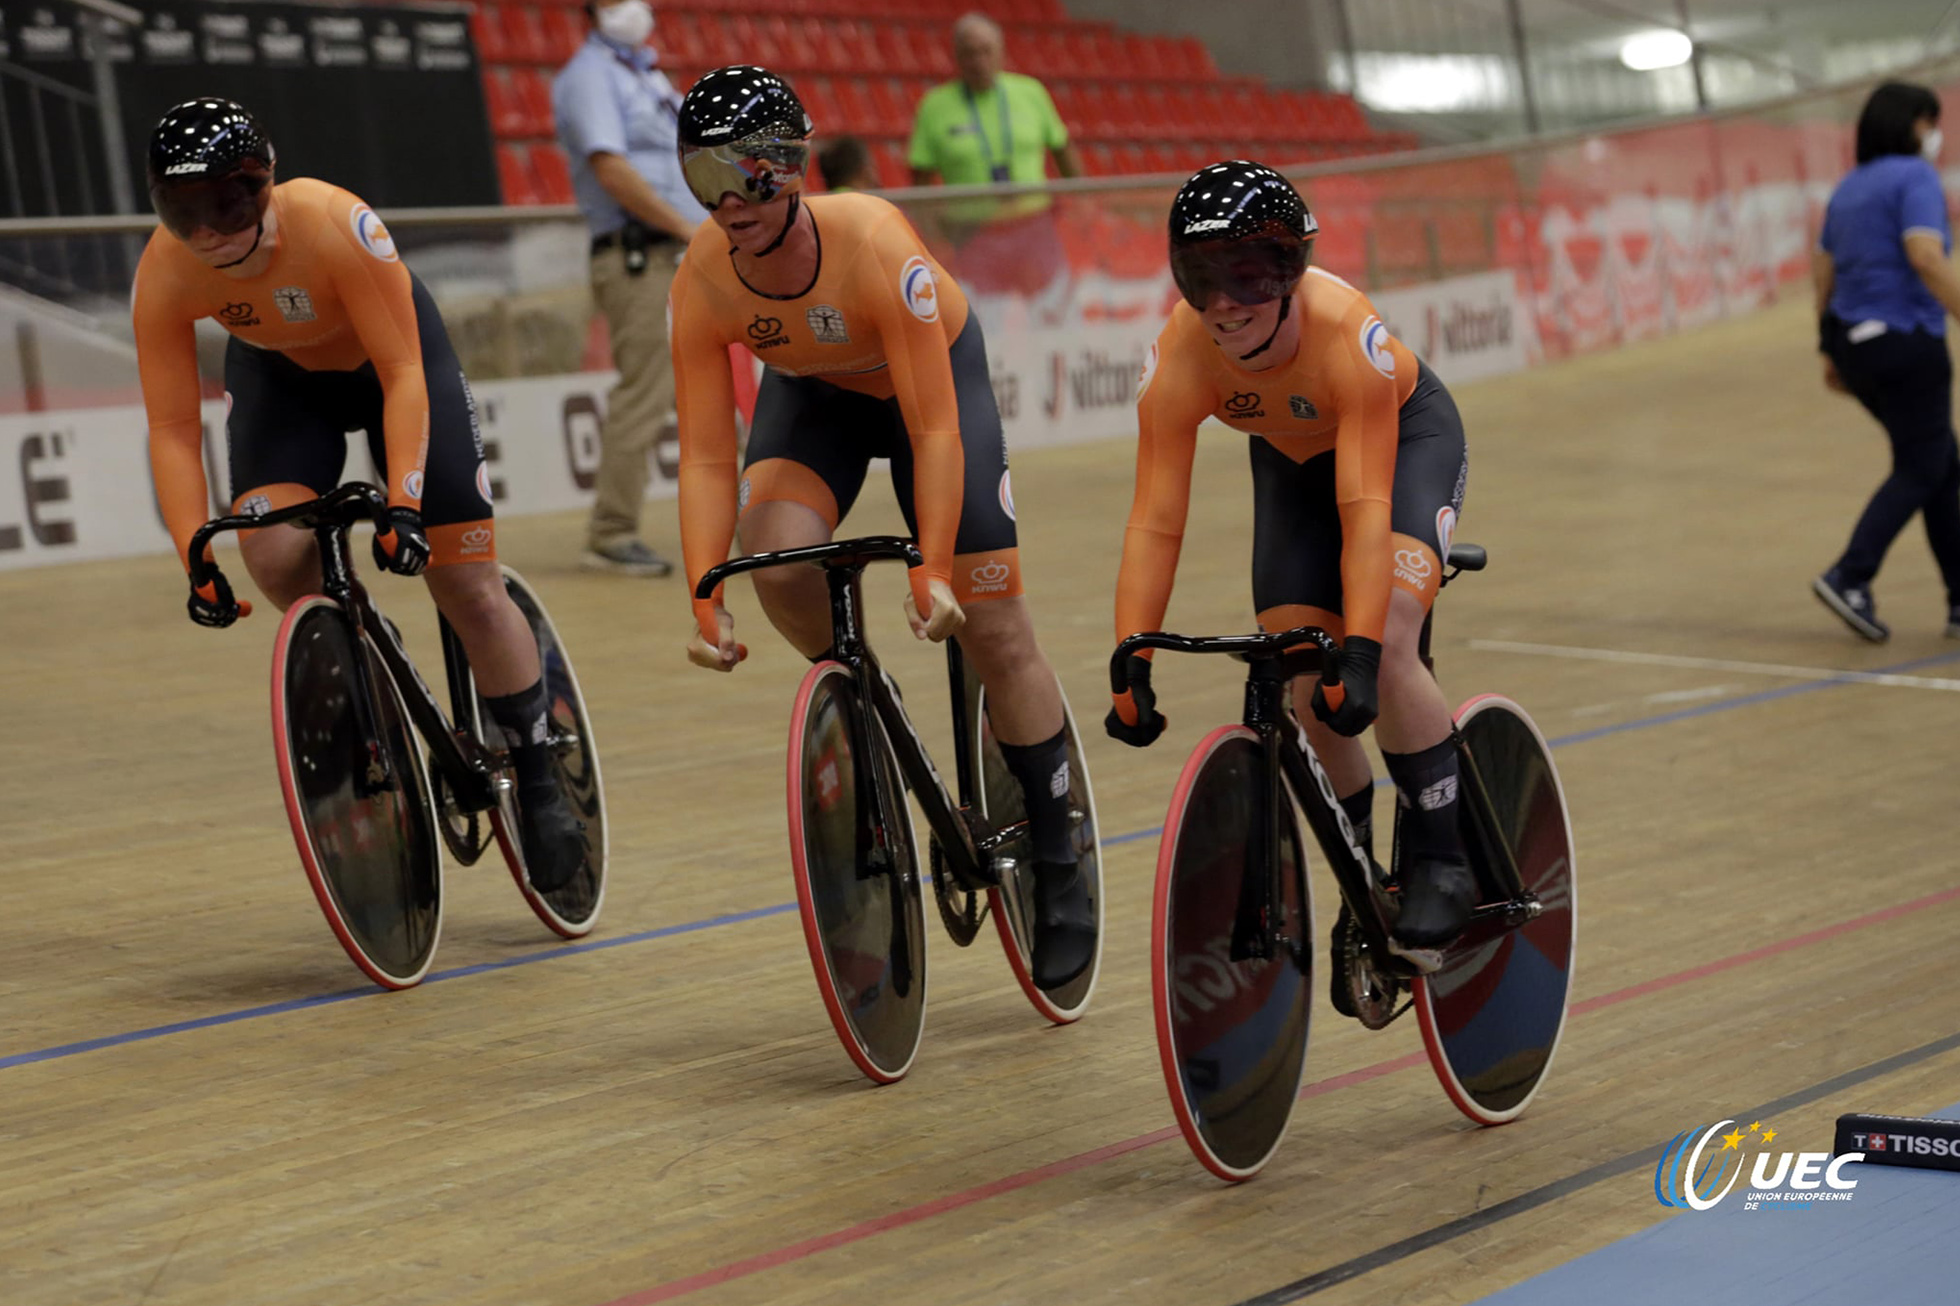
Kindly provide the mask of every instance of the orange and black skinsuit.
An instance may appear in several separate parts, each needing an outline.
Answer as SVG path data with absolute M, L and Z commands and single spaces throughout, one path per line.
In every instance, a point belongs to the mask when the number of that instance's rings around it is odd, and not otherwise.
M 149 429 L 152 471 L 164 520 L 186 565 L 190 538 L 208 516 L 194 322 L 207 316 L 231 332 L 225 363 L 233 511 L 262 512 L 304 501 L 338 486 L 349 430 L 365 429 L 392 506 L 419 510 L 431 544 L 431 565 L 496 559 L 488 479 L 469 389 L 431 298 L 400 260 L 384 225 L 359 197 L 319 180 L 297 179 L 275 186 L 270 209 L 277 226 L 277 245 L 264 272 L 241 280 L 208 267 L 161 227 L 152 237 L 139 264 L 132 296 L 135 336 Z
M 1198 427 L 1209 417 L 1249 434 L 1255 498 L 1254 601 L 1262 628 L 1275 631 L 1315 623 L 1336 636 L 1382 640 L 1391 588 L 1405 589 L 1427 606 L 1436 595 L 1441 563 L 1462 504 L 1467 466 L 1462 424 L 1452 399 L 1410 350 L 1390 335 L 1364 295 L 1333 275 L 1312 268 L 1294 292 L 1293 311 L 1301 314 L 1301 345 L 1292 362 L 1265 372 L 1245 371 L 1214 344 L 1197 313 L 1180 303 L 1150 353 L 1139 398 L 1140 433 L 1135 496 L 1127 525 L 1116 599 L 1116 637 L 1161 629 L 1174 580 L 1187 514 Z
M 819 266 L 813 283 L 801 295 L 769 296 L 750 288 L 737 273 L 726 238 L 711 219 L 695 235 L 672 288 L 672 343 L 680 427 L 680 516 L 689 591 L 709 569 L 727 559 L 740 513 L 771 499 L 803 503 L 834 530 L 854 502 L 872 457 L 891 457 L 894 488 L 924 560 L 910 580 L 920 613 L 931 612 L 928 579 L 945 581 L 962 604 L 1022 593 L 1005 445 L 979 325 L 958 285 L 933 260 L 901 213 L 886 200 L 855 193 L 803 197 L 819 241 Z M 765 364 L 744 465 L 738 473 L 735 407 L 726 350 L 742 344 Z M 694 604 L 703 639 L 718 642 L 717 596 Z

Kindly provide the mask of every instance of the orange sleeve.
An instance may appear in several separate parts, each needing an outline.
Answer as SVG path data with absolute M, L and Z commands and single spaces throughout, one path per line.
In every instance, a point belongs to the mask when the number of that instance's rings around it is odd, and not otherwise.
M 738 451 L 729 343 L 718 329 L 687 261 L 683 261 L 672 283 L 668 308 L 670 349 L 675 386 L 679 444 L 679 510 L 684 565 L 693 607 L 703 638 L 713 645 L 720 639 L 715 610 L 723 594 L 719 587 L 709 600 L 692 599 L 702 575 L 728 559 L 737 523 Z
M 390 481 L 387 491 L 389 504 L 420 510 L 429 433 L 429 402 L 421 352 L 412 280 L 382 223 L 367 205 L 348 192 L 337 191 L 326 205 L 323 220 L 338 229 L 317 242 L 332 271 L 333 285 L 382 386 L 384 438 Z
M 1118 642 L 1132 634 L 1161 629 L 1174 583 L 1188 511 L 1197 430 L 1215 400 L 1198 369 L 1181 364 L 1179 333 L 1174 321 L 1166 326 L 1147 356 L 1138 403 L 1139 434 L 1134 498 L 1126 527 L 1116 595 L 1116 635 Z
M 209 491 L 202 456 L 201 394 L 194 319 L 177 306 L 170 279 L 153 248 L 146 251 L 139 264 L 132 294 L 132 315 L 140 381 L 148 425 L 151 472 L 160 511 L 186 570 L 191 537 L 208 518 Z
M 1382 641 L 1392 577 L 1391 523 L 1394 474 L 1399 440 L 1399 407 L 1395 356 L 1388 346 L 1387 331 L 1364 298 L 1358 298 L 1325 348 L 1324 367 L 1340 407 L 1335 450 L 1336 499 L 1342 526 L 1342 602 L 1346 634 Z
M 932 610 L 926 582 L 935 578 L 949 584 L 964 495 L 964 456 L 959 427 L 957 397 L 936 274 L 909 225 L 894 211 L 861 250 L 852 283 L 877 325 L 913 453 L 915 510 L 923 565 L 911 575 L 914 600 L 922 614 Z M 932 278 L 930 289 L 920 292 L 919 277 Z M 928 303 L 931 315 L 919 316 Z

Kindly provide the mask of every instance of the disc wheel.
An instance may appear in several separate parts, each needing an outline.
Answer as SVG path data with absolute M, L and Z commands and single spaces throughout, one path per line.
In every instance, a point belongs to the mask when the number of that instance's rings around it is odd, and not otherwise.
M 1298 1096 L 1308 1039 L 1311 1002 L 1311 906 L 1305 875 L 1306 862 L 1296 814 L 1281 788 L 1278 935 L 1289 943 L 1268 958 L 1233 959 L 1235 938 L 1253 934 L 1251 907 L 1258 897 L 1247 877 L 1260 874 L 1257 848 L 1267 789 L 1259 737 L 1245 726 L 1226 726 L 1204 737 L 1187 761 L 1174 792 L 1160 845 L 1153 912 L 1153 997 L 1161 1064 L 1178 1124 L 1194 1155 L 1218 1177 L 1238 1182 L 1259 1173 L 1277 1149 Z
M 909 1071 L 923 1035 L 926 983 L 925 930 L 915 831 L 890 744 L 862 704 L 850 669 L 827 660 L 807 672 L 796 700 L 789 743 L 787 786 L 792 864 L 802 925 L 818 988 L 837 1036 L 854 1063 L 874 1083 L 893 1083 Z M 894 811 L 881 814 L 867 767 L 878 766 Z
M 418 984 L 430 968 L 441 929 L 442 873 L 437 822 L 426 772 L 399 693 L 378 655 L 334 601 L 316 594 L 289 608 L 278 633 L 272 671 L 272 712 L 275 753 L 282 790 L 303 869 L 329 926 L 357 967 L 383 988 L 401 989 Z M 374 692 L 369 713 L 376 739 L 366 738 L 355 703 L 361 691 L 357 660 L 364 658 Z
M 1468 701 L 1455 720 L 1489 795 L 1499 832 L 1511 849 L 1525 887 L 1537 896 L 1542 912 L 1513 930 L 1472 929 L 1446 954 L 1440 970 L 1414 983 L 1415 1004 L 1429 1060 L 1448 1097 L 1467 1118 L 1487 1126 L 1515 1119 L 1531 1101 L 1549 1069 L 1564 1029 L 1572 981 L 1577 921 L 1573 846 L 1565 797 L 1548 745 L 1524 710 L 1507 698 L 1488 694 Z M 1481 883 L 1495 883 L 1469 819 L 1468 803 L 1463 803 L 1466 845 Z
M 1017 983 L 1028 1001 L 1043 1017 L 1056 1024 L 1072 1023 L 1086 1012 L 1098 980 L 1102 955 L 1106 897 L 1101 875 L 1101 853 L 1094 795 L 1075 719 L 1064 695 L 1063 701 L 1070 789 L 1071 837 L 1080 873 L 1086 878 L 1096 915 L 1097 940 L 1090 965 L 1073 980 L 1049 992 L 1034 983 L 1032 965 L 1033 924 L 1035 908 L 1032 857 L 1024 847 L 999 887 L 987 889 L 987 899 L 1001 944 Z M 966 676 L 970 730 L 981 813 L 998 828 L 1026 820 L 1024 796 L 997 743 L 987 716 L 985 691 L 968 665 Z

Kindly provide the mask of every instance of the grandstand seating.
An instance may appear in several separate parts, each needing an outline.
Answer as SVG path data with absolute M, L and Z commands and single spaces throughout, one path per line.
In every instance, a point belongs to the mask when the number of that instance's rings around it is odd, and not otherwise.
M 1254 80 L 1222 77 L 1199 39 L 1139 34 L 1068 18 L 1058 0 L 981 0 L 1006 31 L 1008 67 L 1040 78 L 1049 87 L 1089 174 L 1188 171 L 1220 157 L 1246 154 L 1277 165 L 1402 148 L 1413 143 L 1407 135 L 1374 131 L 1353 99 L 1330 93 L 1274 90 Z M 681 89 L 706 69 L 737 60 L 764 64 L 793 78 L 822 134 L 854 133 L 867 140 L 881 185 L 902 185 L 909 175 L 903 154 L 914 106 L 927 88 L 954 75 L 947 27 L 976 0 L 778 0 L 763 8 L 730 0 L 658 0 L 656 45 L 668 74 Z M 472 16 L 507 203 L 568 203 L 569 173 L 553 139 L 549 80 L 585 37 L 581 0 L 482 0 Z

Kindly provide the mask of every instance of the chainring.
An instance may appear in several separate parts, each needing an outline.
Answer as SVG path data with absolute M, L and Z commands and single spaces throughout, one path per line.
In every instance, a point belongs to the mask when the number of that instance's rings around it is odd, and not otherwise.
M 933 896 L 943 924 L 954 943 L 961 948 L 969 947 L 977 935 L 989 909 L 981 893 L 965 889 L 957 883 L 947 863 L 937 837 L 930 839 L 930 867 Z

